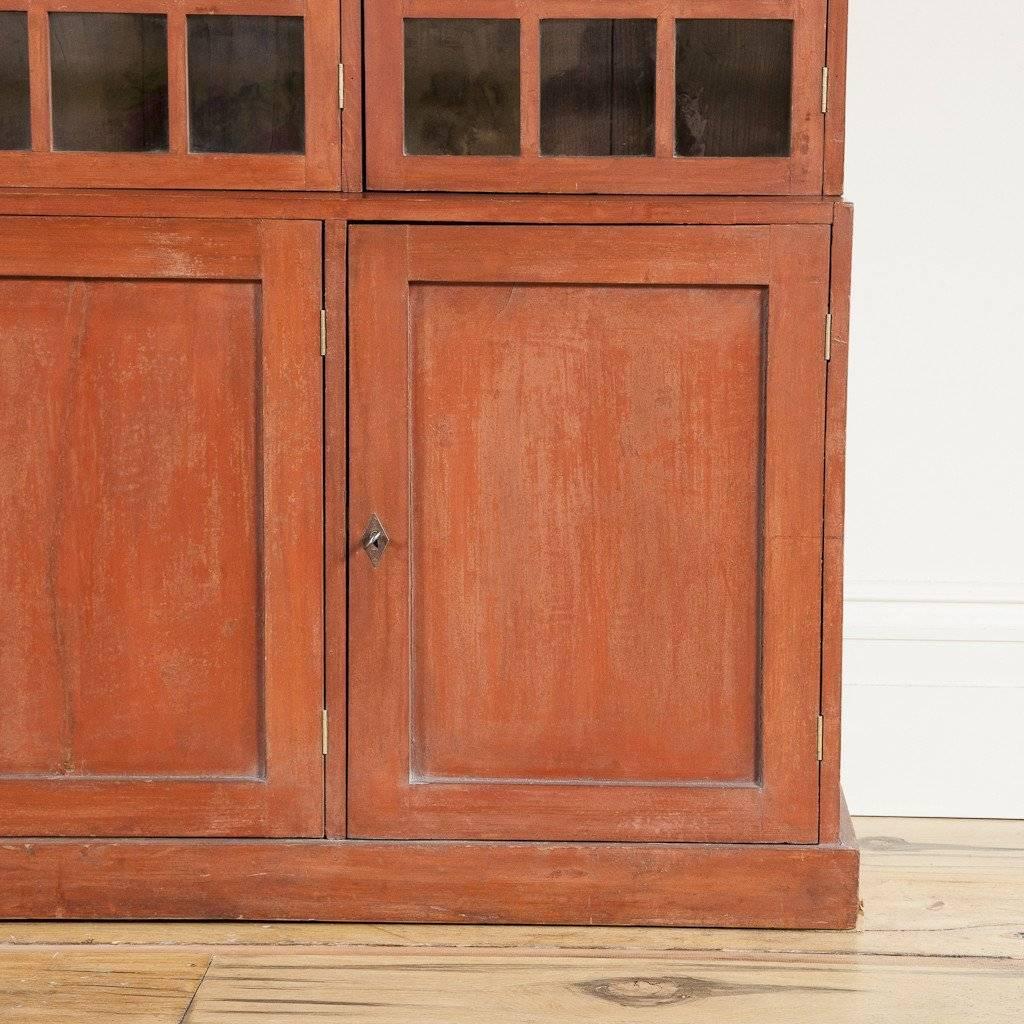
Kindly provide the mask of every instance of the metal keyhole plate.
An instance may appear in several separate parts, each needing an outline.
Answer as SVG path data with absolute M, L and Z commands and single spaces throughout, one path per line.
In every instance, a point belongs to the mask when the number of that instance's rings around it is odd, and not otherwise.
M 378 567 L 383 557 L 384 552 L 390 541 L 389 537 L 377 515 L 373 513 L 362 537 L 362 546 L 374 568 Z

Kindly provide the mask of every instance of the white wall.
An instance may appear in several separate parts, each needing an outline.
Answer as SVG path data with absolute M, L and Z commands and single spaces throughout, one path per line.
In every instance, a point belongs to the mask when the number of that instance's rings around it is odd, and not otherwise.
M 1017 0 L 978 0 L 967 6 L 949 0 L 851 0 L 846 194 L 856 205 L 851 354 L 847 524 L 844 784 L 852 813 L 1024 817 L 1024 142 L 1024 5 Z

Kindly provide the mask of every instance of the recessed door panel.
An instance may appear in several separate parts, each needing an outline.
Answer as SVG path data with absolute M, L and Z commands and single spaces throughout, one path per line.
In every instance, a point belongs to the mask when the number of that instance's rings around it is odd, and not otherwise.
M 763 290 L 641 286 L 414 284 L 410 294 L 413 607 L 411 772 L 423 778 L 535 779 L 606 782 L 754 781 L 756 747 L 759 519 Z
M 823 363 L 821 341 L 827 289 L 827 228 L 535 228 L 358 226 L 351 229 L 350 835 L 362 837 L 726 841 L 813 841 L 816 835 Z M 386 544 L 364 529 L 376 515 Z
M 5 436 L 36 438 L 36 443 L 9 447 L 5 460 L 4 531 L 3 674 L 12 698 L 0 723 L 0 774 L 24 772 L 90 778 L 122 776 L 245 777 L 261 772 L 258 545 L 256 359 L 258 289 L 253 283 L 27 279 L 1 279 Z
M 0 663 L 6 706 L 0 721 L 0 835 L 321 835 L 321 653 L 315 625 L 320 620 L 318 353 L 303 354 L 319 308 L 319 226 L 133 221 L 24 220 L 3 222 L 5 256 L 0 259 L 0 418 L 9 444 L 2 455 Z M 286 294 L 290 319 L 280 317 Z M 310 621 L 291 617 L 303 608 Z

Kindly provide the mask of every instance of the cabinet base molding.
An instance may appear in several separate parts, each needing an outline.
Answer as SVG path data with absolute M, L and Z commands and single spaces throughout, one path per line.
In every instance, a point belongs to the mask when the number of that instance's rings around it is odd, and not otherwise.
M 33 839 L 5 841 L 0 849 L 0 919 L 226 919 L 590 925 L 642 925 L 849 929 L 856 924 L 859 853 L 850 827 L 833 845 L 565 844 L 352 841 L 108 840 Z

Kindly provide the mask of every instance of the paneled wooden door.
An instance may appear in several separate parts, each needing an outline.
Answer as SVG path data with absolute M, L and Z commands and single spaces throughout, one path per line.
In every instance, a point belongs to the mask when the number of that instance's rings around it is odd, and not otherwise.
M 0 182 L 20 186 L 335 190 L 341 187 L 341 113 L 339 99 L 340 10 L 338 0 L 148 0 L 134 5 L 115 0 L 0 0 L 0 63 L 4 75 L 0 92 Z
M 413 839 L 816 842 L 817 836 L 824 357 L 829 261 L 828 226 L 696 227 L 362 226 L 350 228 L 350 525 L 349 836 Z
M 322 683 L 322 453 L 320 352 L 321 232 L 320 223 L 135 219 L 11 218 L 0 221 L 0 574 L 0 836 L 318 836 L 323 834 Z
M 364 7 L 366 105 L 374 114 L 366 135 L 366 180 L 368 189 L 397 190 L 683 194 L 822 194 L 824 136 L 823 81 L 826 47 L 827 0 L 376 0 Z

